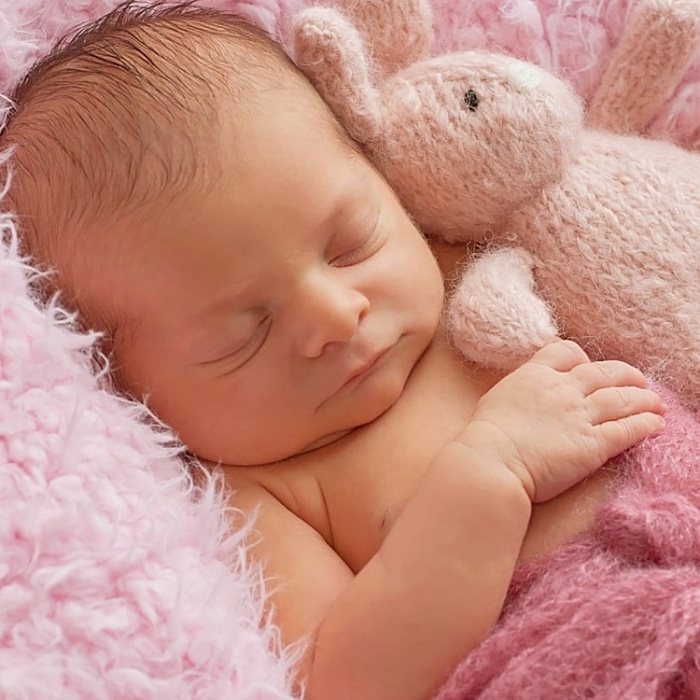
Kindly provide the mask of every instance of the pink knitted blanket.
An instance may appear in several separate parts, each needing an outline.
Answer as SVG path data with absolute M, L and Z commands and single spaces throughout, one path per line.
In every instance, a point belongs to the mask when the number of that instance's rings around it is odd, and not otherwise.
M 276 630 L 264 616 L 260 573 L 246 563 L 241 531 L 227 531 L 226 510 L 212 483 L 196 499 L 174 451 L 164 444 L 164 435 L 145 424 L 143 409 L 121 402 L 103 390 L 88 357 L 91 339 L 76 334 L 59 308 L 39 308 L 27 287 L 30 272 L 17 257 L 10 220 L 0 215 L 0 495 L 0 698 L 139 699 L 143 698 L 292 699 L 289 658 L 279 653 Z M 465 660 L 438 696 L 440 700 L 463 698 L 690 698 L 700 694 L 698 643 L 699 478 L 693 456 L 699 436 L 695 420 L 674 407 L 667 434 L 632 451 L 621 463 L 620 490 L 600 515 L 596 532 L 564 548 L 543 563 L 519 571 L 501 626 L 478 651 Z M 433 0 L 439 49 L 480 46 L 508 50 L 567 76 L 585 97 L 591 95 L 625 21 L 629 0 Z M 0 0 L 0 93 L 8 88 L 63 32 L 114 7 L 118 0 Z M 700 146 L 700 57 L 688 72 L 677 93 L 651 130 L 694 149 Z M 210 4 L 237 10 L 283 38 L 292 13 L 307 0 L 211 0 Z
M 435 700 L 543 700 L 565 698 L 595 698 L 601 700 L 692 700 L 700 697 L 700 441 L 700 421 L 668 395 L 668 427 L 662 435 L 641 444 L 615 460 L 612 466 L 618 473 L 616 488 L 598 515 L 594 529 L 540 561 L 524 566 L 517 572 L 501 622 L 484 644 L 460 665 Z

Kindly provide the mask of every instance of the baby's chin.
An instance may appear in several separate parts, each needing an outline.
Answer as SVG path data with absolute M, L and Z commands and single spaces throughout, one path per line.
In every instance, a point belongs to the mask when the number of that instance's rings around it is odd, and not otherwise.
M 317 415 L 303 428 L 299 427 L 297 435 L 280 435 L 275 426 L 271 426 L 266 439 L 256 440 L 254 445 L 251 440 L 238 442 L 234 438 L 231 442 L 238 448 L 219 461 L 232 466 L 264 466 L 283 461 L 334 445 L 340 446 L 371 425 L 395 406 L 403 394 L 410 377 L 417 362 L 388 362 L 369 376 L 362 379 L 358 385 L 351 387 L 335 400 L 325 404 L 327 412 L 323 417 Z M 306 432 L 306 441 L 298 438 Z
M 348 412 L 348 424 L 335 431 L 329 432 L 311 442 L 297 453 L 299 454 L 322 448 L 342 441 L 361 429 L 373 423 L 391 409 L 398 401 L 404 390 L 408 376 L 389 382 L 378 382 L 376 386 L 371 386 L 371 379 L 368 380 L 368 385 L 363 392 L 358 392 L 358 400 L 357 408 Z
M 401 394 L 401 391 L 397 391 L 395 396 L 389 397 L 380 404 L 375 403 L 370 410 L 366 407 L 351 419 L 350 415 L 342 427 L 325 433 L 303 445 L 285 449 L 281 444 L 276 451 L 271 449 L 271 440 L 264 453 L 240 455 L 234 463 L 239 466 L 262 466 L 287 460 L 335 445 L 340 446 L 345 441 L 350 439 L 360 430 L 373 423 L 390 409 L 394 405 Z
M 349 435 L 356 430 L 356 426 L 348 429 L 338 431 L 324 436 L 312 442 L 298 453 L 302 454 L 325 447 L 341 440 Z

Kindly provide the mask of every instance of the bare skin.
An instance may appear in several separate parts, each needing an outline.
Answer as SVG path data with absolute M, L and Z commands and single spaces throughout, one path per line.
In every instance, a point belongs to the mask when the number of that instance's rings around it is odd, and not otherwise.
M 303 673 L 308 678 L 310 697 L 427 697 L 452 664 L 476 645 L 497 620 L 515 563 L 546 553 L 588 526 L 604 493 L 610 472 L 593 470 L 625 446 L 661 427 L 653 415 L 634 415 L 635 421 L 619 425 L 601 443 L 597 436 L 585 449 L 577 439 L 592 428 L 587 415 L 627 415 L 627 409 L 662 411 L 659 400 L 639 392 L 624 409 L 608 403 L 604 390 L 615 384 L 645 386 L 627 366 L 590 364 L 580 350 L 565 342 L 549 346 L 522 368 L 491 388 L 495 379 L 458 363 L 448 346 L 438 339 L 421 359 L 398 402 L 380 418 L 332 444 L 273 465 L 225 469 L 228 484 L 237 491 L 231 503 L 249 513 L 258 508 L 258 528 L 262 536 L 253 551 L 267 563 L 278 620 L 289 639 L 309 637 L 312 642 Z M 576 417 L 573 406 L 566 411 L 572 427 L 561 427 L 561 404 L 531 406 L 529 393 L 549 383 L 552 393 L 598 386 L 600 404 Z M 583 467 L 569 478 L 575 485 L 562 492 L 561 481 L 529 470 L 538 459 L 546 473 L 555 454 L 561 461 L 582 460 Z M 510 450 L 533 450 L 533 457 L 514 457 L 524 470 L 517 476 L 511 469 Z M 503 451 L 502 431 L 508 430 L 513 442 Z M 454 572 L 454 560 L 469 564 L 468 570 Z M 530 508 L 539 488 L 543 502 Z M 541 440 L 546 440 L 553 453 L 542 451 Z M 518 400 L 529 408 L 520 414 Z M 503 423 L 513 420 L 513 433 Z M 460 480 L 449 469 L 458 468 Z
M 469 364 L 458 358 L 443 336 L 436 338 L 413 373 L 399 402 L 375 421 L 355 431 L 345 439 L 273 464 L 256 467 L 222 466 L 229 486 L 236 495 L 231 502 L 236 505 L 245 498 L 244 492 L 251 482 L 261 485 L 292 513 L 313 526 L 326 542 L 331 543 L 352 572 L 357 573 L 376 552 L 427 468 L 438 452 L 456 436 L 469 421 L 480 397 L 503 377 L 479 366 Z M 603 468 L 550 501 L 535 504 L 518 560 L 526 561 L 546 553 L 589 527 L 613 473 Z M 434 241 L 432 245 L 445 278 L 452 278 L 464 255 L 463 247 Z M 387 466 L 377 470 L 375 463 L 377 454 L 386 456 Z M 348 500 L 347 493 L 358 494 L 357 500 Z M 413 435 L 415 440 L 405 441 L 405 435 Z
M 461 574 L 454 599 L 431 582 L 421 610 L 419 593 L 409 593 L 411 617 L 441 621 L 431 640 L 424 624 L 402 643 L 390 612 L 392 600 L 375 599 L 375 587 L 392 592 L 391 584 L 381 575 L 356 597 L 354 586 L 380 561 L 387 538 L 411 502 L 421 510 L 419 520 L 447 517 L 447 503 L 432 501 L 424 486 L 427 475 L 455 443 L 464 440 L 471 458 L 464 454 L 464 469 L 500 469 L 506 460 L 492 455 L 473 461 L 473 454 L 485 447 L 474 413 L 501 378 L 475 366 L 463 364 L 439 333 L 414 370 L 399 401 L 375 421 L 326 446 L 273 464 L 256 467 L 223 466 L 233 506 L 255 514 L 260 535 L 252 552 L 266 563 L 277 619 L 288 640 L 311 639 L 301 672 L 308 682 L 309 697 L 427 698 L 449 668 L 478 644 L 498 618 L 514 566 L 547 553 L 589 527 L 614 473 L 586 468 L 585 477 L 563 492 L 558 482 L 554 498 L 531 505 L 534 495 L 518 500 L 540 480 L 526 476 L 527 487 L 509 500 L 507 479 L 484 489 L 475 473 L 463 486 L 488 507 L 492 532 L 476 511 L 464 540 L 435 558 L 444 562 L 456 557 L 477 566 L 495 550 L 503 557 L 484 579 Z M 498 386 L 495 413 L 511 413 L 518 394 L 527 408 L 524 424 L 532 430 L 533 449 L 538 451 L 549 430 L 569 439 L 560 429 L 558 404 L 553 401 L 547 408 L 549 428 L 531 404 L 529 394 L 543 388 L 538 374 L 523 378 L 517 374 Z M 444 538 L 446 533 L 432 534 L 428 527 L 411 528 L 409 571 L 416 567 L 429 571 L 429 555 L 435 555 L 435 537 Z M 343 636 L 354 620 L 360 628 L 353 651 L 363 650 L 353 665 L 350 651 L 338 657 L 338 641 L 324 639 L 324 629 L 338 612 Z M 597 374 L 580 349 L 556 343 L 544 363 L 549 367 L 571 367 Z M 643 415 L 632 433 L 621 431 L 606 445 L 606 458 L 660 428 L 655 416 Z M 644 386 L 644 380 L 626 365 L 605 365 L 603 385 L 619 382 Z M 658 397 L 644 395 L 636 410 L 662 411 Z M 327 650 L 331 662 L 314 678 L 324 656 L 313 649 Z M 441 661 L 433 668 L 425 661 L 427 647 Z M 469 551 L 468 538 L 483 537 L 480 546 Z M 436 579 L 450 570 L 434 563 Z M 387 655 L 378 658 L 383 631 Z M 469 508 L 471 499 L 465 495 L 462 507 Z M 422 663 L 405 663 L 405 658 L 420 659 Z M 375 619 L 369 606 L 378 606 Z M 398 577 L 405 583 L 408 571 Z
M 342 143 L 324 105 L 311 89 L 296 82 L 270 102 L 263 90 L 249 120 L 238 113 L 230 136 L 222 135 L 222 172 L 219 185 L 207 193 L 189 192 L 166 208 L 146 211 L 103 239 L 110 265 L 96 282 L 88 275 L 78 282 L 90 305 L 110 308 L 116 298 L 128 331 L 114 340 L 120 379 L 135 395 L 147 395 L 151 406 L 201 458 L 222 464 L 235 508 L 258 519 L 251 553 L 264 563 L 276 617 L 286 642 L 306 642 L 298 677 L 312 700 L 428 698 L 455 663 L 478 644 L 497 621 L 516 563 L 543 553 L 587 526 L 605 488 L 606 474 L 598 469 L 612 456 L 663 428 L 663 404 L 638 371 L 620 362 L 593 363 L 573 344 L 556 340 L 505 379 L 463 364 L 446 343 L 442 327 L 443 277 L 451 278 L 457 256 L 452 248 L 437 248 L 439 262 L 385 183 L 357 151 Z

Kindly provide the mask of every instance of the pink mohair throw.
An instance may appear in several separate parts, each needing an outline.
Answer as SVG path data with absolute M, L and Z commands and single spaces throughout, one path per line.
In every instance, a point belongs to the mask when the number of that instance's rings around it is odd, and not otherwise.
M 0 223 L 0 696 L 9 700 L 136 700 L 141 699 L 292 700 L 289 656 L 279 652 L 277 631 L 264 614 L 264 584 L 258 571 L 246 561 L 242 530 L 233 530 L 214 481 L 195 490 L 165 432 L 152 428 L 144 411 L 105 392 L 89 357 L 92 338 L 77 334 L 60 308 L 38 306 L 27 284 L 33 272 L 18 258 L 13 223 L 2 215 Z M 700 698 L 700 469 L 696 468 L 700 437 L 697 422 L 670 400 L 669 427 L 663 436 L 643 444 L 618 461 L 619 488 L 599 516 L 595 530 L 545 560 L 518 571 L 502 623 L 483 646 L 462 663 L 439 694 L 437 699 L 554 700 L 580 697 L 619 700 Z M 626 18 L 629 0 L 470 0 L 433 0 L 439 49 L 486 47 L 508 51 L 567 76 L 584 96 L 590 96 Z M 115 7 L 118 0 L 0 0 L 0 92 L 8 92 L 13 83 L 62 33 Z M 652 132 L 697 150 L 700 143 L 700 60 L 696 60 L 666 111 L 653 123 Z M 306 0 L 218 0 L 209 4 L 240 11 L 278 37 L 285 37 L 291 16 Z
M 669 406 L 666 431 L 621 455 L 609 465 L 618 473 L 615 489 L 597 516 L 594 529 L 541 560 L 520 568 L 514 579 L 506 608 L 499 626 L 484 644 L 461 664 L 435 700 L 546 700 L 564 698 L 585 698 L 601 700 L 693 700 L 700 697 L 700 458 L 700 421 L 667 392 L 663 395 Z

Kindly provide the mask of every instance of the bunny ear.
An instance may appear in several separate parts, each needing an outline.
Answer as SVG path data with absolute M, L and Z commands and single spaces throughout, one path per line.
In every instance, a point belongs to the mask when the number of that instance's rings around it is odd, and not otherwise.
M 695 0 L 642 0 L 633 12 L 628 25 L 614 52 L 600 85 L 589 106 L 587 120 L 590 126 L 618 132 L 642 133 L 677 88 L 700 42 L 700 4 Z
M 433 40 L 433 18 L 428 0 L 356 0 L 347 3 L 345 8 L 358 30 L 365 38 L 368 45 L 372 47 L 372 54 L 380 70 L 386 75 L 390 75 L 405 67 L 428 56 Z
M 380 107 L 379 91 L 373 82 L 371 66 L 361 37 L 355 28 L 338 12 L 330 8 L 315 7 L 301 11 L 296 17 L 293 26 L 295 61 L 339 118 L 354 139 L 363 144 L 374 138 L 379 131 Z

